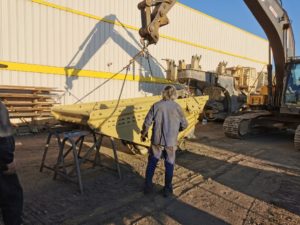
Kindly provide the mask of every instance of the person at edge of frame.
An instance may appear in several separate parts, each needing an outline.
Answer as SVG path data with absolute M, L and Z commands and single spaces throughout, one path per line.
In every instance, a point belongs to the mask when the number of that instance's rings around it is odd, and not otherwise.
M 175 161 L 177 146 L 177 141 L 179 132 L 187 128 L 188 124 L 180 105 L 175 102 L 177 98 L 177 92 L 175 86 L 169 85 L 164 88 L 162 95 L 162 99 L 154 104 L 149 111 L 145 119 L 141 133 L 141 141 L 144 142 L 148 136 L 148 130 L 153 123 L 151 142 L 151 146 L 149 150 L 148 165 L 147 163 L 144 194 L 148 194 L 153 192 L 153 185 L 152 181 L 157 164 L 160 158 L 164 157 L 165 171 L 165 185 L 162 191 L 164 197 L 170 196 L 173 192 L 172 181 Z
M 3 221 L 5 225 L 18 225 L 22 224 L 23 197 L 23 191 L 16 173 L 16 164 L 14 159 L 15 141 L 13 135 L 13 130 L 10 122 L 9 117 L 8 111 L 5 105 L 0 101 L 0 208 L 2 215 Z

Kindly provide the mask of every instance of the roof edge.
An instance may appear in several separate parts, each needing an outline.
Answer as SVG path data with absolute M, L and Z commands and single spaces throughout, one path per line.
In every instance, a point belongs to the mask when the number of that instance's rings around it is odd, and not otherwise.
M 183 7 L 195 12 L 217 21 L 227 26 L 229 26 L 241 31 L 257 38 L 264 41 L 269 42 L 269 40 L 265 38 L 259 36 L 242 28 L 241 28 L 230 23 L 224 21 L 215 17 L 205 13 L 199 10 L 182 3 L 181 3 L 177 0 L 176 4 Z

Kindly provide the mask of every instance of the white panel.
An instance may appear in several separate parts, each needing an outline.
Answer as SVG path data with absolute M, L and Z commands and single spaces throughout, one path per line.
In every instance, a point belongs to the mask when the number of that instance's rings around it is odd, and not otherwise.
M 0 0 L 0 59 L 15 62 L 60 67 L 64 68 L 70 66 L 80 69 L 115 73 L 128 64 L 129 60 L 140 51 L 141 47 L 137 31 L 73 13 L 31 2 L 30 0 Z M 223 51 L 266 62 L 268 58 L 268 43 L 262 39 L 196 11 L 177 4 L 171 11 L 169 15 L 171 24 L 161 29 L 161 33 L 182 40 L 205 46 L 209 48 Z M 2 70 L 0 74 L 0 84 L 30 85 L 56 87 L 67 91 L 62 98 L 62 103 L 73 103 L 95 88 L 101 86 L 83 101 L 105 100 L 118 98 L 122 84 L 122 80 L 111 80 L 105 83 L 105 79 L 72 76 L 6 71 Z M 253 67 L 260 71 L 263 64 L 210 50 L 162 38 L 156 46 L 150 46 L 149 50 L 156 59 L 150 58 L 151 69 L 146 58 L 137 58 L 134 66 L 130 67 L 129 74 L 136 76 L 154 76 L 163 78 L 165 75 L 164 70 L 159 64 L 166 65 L 162 59 L 170 58 L 177 60 L 184 59 L 189 64 L 192 55 L 202 55 L 202 69 L 209 71 L 215 70 L 220 61 L 227 60 L 229 66 L 239 65 Z M 136 6 L 140 0 L 55 0 L 44 0 L 49 2 L 113 21 L 127 24 L 136 27 L 140 27 L 140 14 Z M 163 86 L 159 84 L 127 81 L 121 98 L 159 94 Z

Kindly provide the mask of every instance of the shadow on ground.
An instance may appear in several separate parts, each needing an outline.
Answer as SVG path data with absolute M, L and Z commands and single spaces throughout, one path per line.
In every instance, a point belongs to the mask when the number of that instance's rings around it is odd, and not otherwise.
M 204 155 L 188 151 L 186 151 L 177 159 L 177 164 L 187 169 L 203 175 L 207 179 L 209 178 L 234 190 L 275 205 L 279 207 L 287 210 L 295 214 L 300 215 L 300 193 L 297 187 L 300 185 L 300 168 L 295 168 L 295 164 L 297 157 L 300 161 L 300 153 L 293 150 L 292 134 L 284 132 L 276 132 L 259 135 L 253 135 L 244 140 L 236 140 L 225 137 L 221 128 L 222 124 L 218 124 L 205 127 L 201 126 L 197 128 L 197 139 L 192 141 L 199 143 L 204 147 L 208 149 L 217 149 L 220 153 L 230 152 L 234 155 L 243 155 L 252 157 L 259 160 L 265 160 L 266 165 L 270 165 L 276 168 L 294 172 L 297 175 L 293 176 L 280 172 L 276 172 L 240 165 L 244 158 L 239 161 L 228 162 Z M 201 152 L 201 146 L 198 151 Z
M 144 196 L 142 190 L 144 179 L 142 175 L 129 164 L 122 161 L 121 166 L 123 177 L 120 181 L 115 171 L 100 167 L 94 169 L 88 170 L 88 174 L 83 174 L 84 194 L 79 194 L 77 186 L 61 179 L 54 181 L 52 179 L 53 173 L 49 171 L 38 173 L 42 154 L 42 147 L 46 139 L 45 135 L 34 137 L 36 141 L 32 146 L 32 138 L 26 137 L 18 138 L 17 142 L 22 143 L 19 148 L 17 156 L 20 160 L 20 165 L 22 168 L 19 173 L 24 189 L 25 196 L 24 215 L 24 225 L 55 224 L 131 224 L 141 222 L 147 224 L 151 223 L 156 224 L 165 224 L 169 221 L 190 225 L 196 224 L 215 225 L 222 225 L 227 223 L 220 219 L 206 212 L 200 210 L 187 203 L 175 198 L 165 199 L 157 193 L 149 196 Z M 105 149 L 101 159 L 104 164 L 108 166 L 113 166 L 113 160 L 108 154 L 111 150 Z M 49 153 L 48 163 L 55 162 L 56 156 L 56 148 L 50 148 Z M 133 161 L 143 167 L 147 160 L 142 156 L 142 161 L 132 155 Z M 129 154 L 125 149 L 119 146 L 119 154 Z M 155 188 L 158 193 L 162 187 L 157 185 Z

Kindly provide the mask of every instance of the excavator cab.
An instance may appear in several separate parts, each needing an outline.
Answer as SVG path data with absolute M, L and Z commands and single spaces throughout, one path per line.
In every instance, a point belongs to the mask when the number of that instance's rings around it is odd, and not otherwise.
M 300 58 L 299 59 L 293 60 L 292 60 L 286 64 L 286 85 L 285 92 L 283 98 L 283 105 L 285 105 L 289 107 L 300 107 Z

